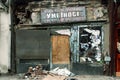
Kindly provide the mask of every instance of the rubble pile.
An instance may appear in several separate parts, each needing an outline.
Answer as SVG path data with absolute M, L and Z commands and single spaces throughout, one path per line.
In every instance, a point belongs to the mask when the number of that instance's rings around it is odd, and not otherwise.
M 27 79 L 25 78 L 35 79 L 42 80 L 40 79 L 44 78 L 45 75 L 47 75 L 47 71 L 43 71 L 42 69 L 42 65 L 40 64 L 35 67 L 30 67 L 29 66 L 28 71 L 29 72 L 25 73 L 24 78 Z
M 66 79 L 70 76 L 74 76 L 75 75 L 66 68 L 61 69 L 58 67 L 50 71 L 42 70 L 42 65 L 40 64 L 35 67 L 30 67 L 28 68 L 28 72 L 24 74 L 24 78 L 26 79 L 35 80 L 68 80 Z

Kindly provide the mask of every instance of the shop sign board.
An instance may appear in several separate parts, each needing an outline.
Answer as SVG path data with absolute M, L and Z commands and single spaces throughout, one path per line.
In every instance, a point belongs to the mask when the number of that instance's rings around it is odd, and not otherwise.
M 70 22 L 85 21 L 86 19 L 86 12 L 85 7 L 66 7 L 64 8 L 58 8 L 44 9 L 41 10 L 41 23 L 57 23 Z

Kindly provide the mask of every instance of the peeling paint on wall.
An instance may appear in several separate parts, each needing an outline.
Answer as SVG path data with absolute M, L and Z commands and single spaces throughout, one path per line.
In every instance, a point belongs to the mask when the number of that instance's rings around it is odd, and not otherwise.
M 78 26 L 75 26 L 71 28 L 71 35 L 70 39 L 71 53 L 71 61 L 75 63 L 79 62 L 79 30 Z

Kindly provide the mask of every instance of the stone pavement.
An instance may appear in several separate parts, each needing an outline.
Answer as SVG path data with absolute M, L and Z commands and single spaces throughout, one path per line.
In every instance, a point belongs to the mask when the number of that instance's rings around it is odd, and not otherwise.
M 106 76 L 94 75 L 80 75 L 75 77 L 79 80 L 120 80 L 120 77 L 114 77 Z
M 77 75 L 74 77 L 72 77 L 78 80 L 120 80 L 120 77 L 113 77 L 100 75 Z M 23 75 L 0 75 L 0 80 L 42 80 L 40 79 L 23 79 L 21 76 Z M 71 80 L 70 79 L 67 79 L 67 80 Z M 71 79 L 72 80 L 73 80 L 75 79 Z M 49 79 L 48 78 L 48 80 L 49 80 Z M 58 80 L 58 79 L 57 78 L 57 80 Z

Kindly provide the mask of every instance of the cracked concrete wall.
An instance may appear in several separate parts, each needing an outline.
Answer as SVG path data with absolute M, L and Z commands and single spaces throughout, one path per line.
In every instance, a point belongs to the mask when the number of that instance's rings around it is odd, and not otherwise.
M 10 25 L 9 27 L 10 22 L 10 18 L 9 15 L 11 14 L 4 12 L 0 12 L 0 69 L 1 73 L 7 73 L 9 68 L 10 68 L 10 44 L 11 40 L 10 37 L 11 39 Z

